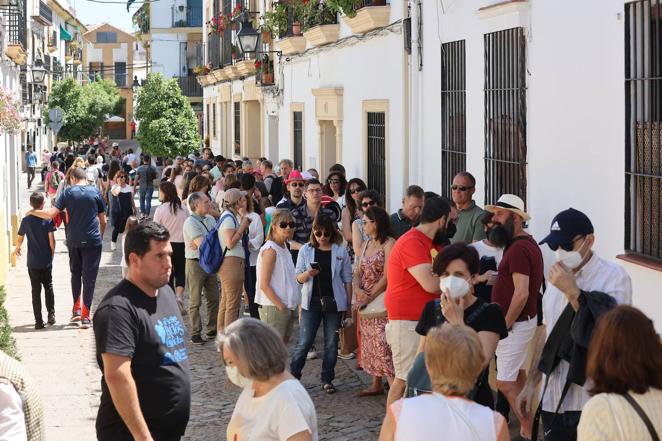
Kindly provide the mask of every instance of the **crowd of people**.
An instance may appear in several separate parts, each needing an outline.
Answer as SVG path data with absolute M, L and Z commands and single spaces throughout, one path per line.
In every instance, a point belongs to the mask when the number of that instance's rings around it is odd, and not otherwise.
M 337 359 L 357 358 L 357 366 L 373 378 L 367 389 L 355 391 L 357 398 L 388 393 L 380 440 L 508 440 L 510 418 L 517 418 L 523 439 L 606 441 L 655 438 L 662 429 L 662 346 L 650 320 L 632 306 L 632 284 L 624 268 L 597 255 L 593 249 L 598 237 L 588 216 L 575 208 L 563 209 L 550 223 L 550 234 L 538 241 L 525 231 L 531 216 L 520 197 L 505 193 L 494 204 L 479 208 L 473 199 L 477 181 L 468 171 L 456 174 L 448 198 L 412 185 L 405 189 L 401 208 L 390 215 L 384 208 L 383 196 L 337 163 L 321 177 L 317 170 L 296 170 L 291 160 L 230 160 L 207 149 L 187 157 L 157 158 L 114 147 L 109 153 L 93 149 L 78 159 L 65 149 L 49 157 L 43 191 L 30 196 L 31 209 L 21 223 L 16 255 L 26 235 L 36 329 L 45 328 L 41 313 L 41 285 L 45 287 L 48 324 L 56 323 L 51 273 L 55 228 L 64 224 L 70 264 L 73 301 L 71 322 L 90 328 L 92 302 L 108 214 L 112 223 L 111 252 L 120 238 L 124 279 L 104 297 L 93 316 L 98 362 L 104 378 L 96 431 L 100 440 L 176 440 L 184 434 L 189 417 L 191 397 L 187 345 L 214 341 L 229 381 L 243 389 L 227 429 L 227 440 L 318 440 L 315 406 L 300 381 L 307 360 L 319 356 L 314 339 L 322 326 L 320 388 L 328 395 L 336 393 L 334 382 Z M 545 275 L 542 245 L 554 250 L 556 261 Z M 150 202 L 156 187 L 161 204 L 153 211 Z M 491 365 L 497 370 L 495 385 L 488 379 Z M 291 355 L 286 344 L 295 338 Z

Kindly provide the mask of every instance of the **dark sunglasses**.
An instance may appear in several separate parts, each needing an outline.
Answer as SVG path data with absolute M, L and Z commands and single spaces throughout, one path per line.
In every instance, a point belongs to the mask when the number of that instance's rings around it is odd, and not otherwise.
M 332 184 L 336 184 L 340 183 L 340 180 L 336 179 L 331 179 L 327 181 L 328 183 Z
M 564 250 L 568 252 L 573 251 L 575 242 L 576 242 L 585 236 L 581 236 L 577 238 L 568 243 L 553 247 L 550 244 L 550 248 L 552 251 L 556 251 L 559 247 Z
M 293 187 L 303 187 L 306 185 L 303 183 L 296 183 L 294 182 L 289 184 Z
M 124 175 L 121 176 L 118 176 L 119 179 L 125 179 L 128 177 Z
M 350 189 L 350 194 L 355 194 L 360 193 L 365 190 L 357 188 L 356 188 L 352 189 Z
M 452 185 L 451 188 L 453 191 L 457 191 L 458 190 L 462 192 L 464 192 L 474 188 L 474 186 L 470 186 L 468 187 L 464 186 Z
M 279 225 L 280 228 L 283 229 L 290 227 L 288 228 L 294 229 L 296 225 L 295 222 L 280 222 Z
M 374 200 L 372 201 L 364 202 L 360 205 L 365 208 L 365 207 L 374 206 L 376 204 Z
M 331 233 L 326 231 L 319 231 L 319 230 L 314 232 L 314 235 L 319 238 L 320 237 L 325 236 L 323 237 L 329 238 L 331 235 Z

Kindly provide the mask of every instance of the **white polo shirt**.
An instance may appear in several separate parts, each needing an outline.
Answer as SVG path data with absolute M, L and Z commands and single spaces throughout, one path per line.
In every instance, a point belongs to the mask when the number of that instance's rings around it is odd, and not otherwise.
M 632 304 L 632 294 L 631 279 L 625 270 L 618 264 L 604 260 L 594 253 L 592 257 L 576 275 L 577 288 L 585 292 L 598 291 L 609 295 L 615 299 L 618 304 Z M 548 338 L 560 316 L 568 303 L 567 297 L 560 290 L 549 282 L 543 297 L 543 315 L 546 326 L 546 339 Z M 543 411 L 554 412 L 558 405 L 568 373 L 569 365 L 568 361 L 562 360 L 551 374 L 547 390 L 543 399 Z M 563 413 L 567 411 L 581 411 L 590 398 L 586 388 L 572 383 L 558 413 Z

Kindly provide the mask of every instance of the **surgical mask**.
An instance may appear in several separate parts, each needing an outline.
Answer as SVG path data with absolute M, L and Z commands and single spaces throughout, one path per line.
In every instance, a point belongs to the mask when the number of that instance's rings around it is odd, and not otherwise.
M 237 366 L 226 366 L 226 373 L 227 377 L 232 383 L 241 388 L 244 389 L 252 385 L 252 380 L 245 377 L 239 373 Z
M 576 269 L 582 262 L 583 258 L 579 250 L 567 251 L 559 247 L 555 252 L 557 262 L 561 263 L 571 270 Z M 584 241 L 579 249 L 581 249 L 584 245 Z
M 468 282 L 463 278 L 451 275 L 440 280 L 440 289 L 443 291 L 448 291 L 452 299 L 457 299 L 467 294 L 470 290 L 470 286 Z

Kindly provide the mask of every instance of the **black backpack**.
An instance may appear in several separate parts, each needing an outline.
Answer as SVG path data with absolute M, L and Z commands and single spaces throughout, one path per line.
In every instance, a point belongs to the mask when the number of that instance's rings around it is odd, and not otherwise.
M 274 206 L 283 198 L 284 190 L 284 182 L 282 176 L 276 176 L 272 181 L 271 187 L 269 193 L 272 203 Z

